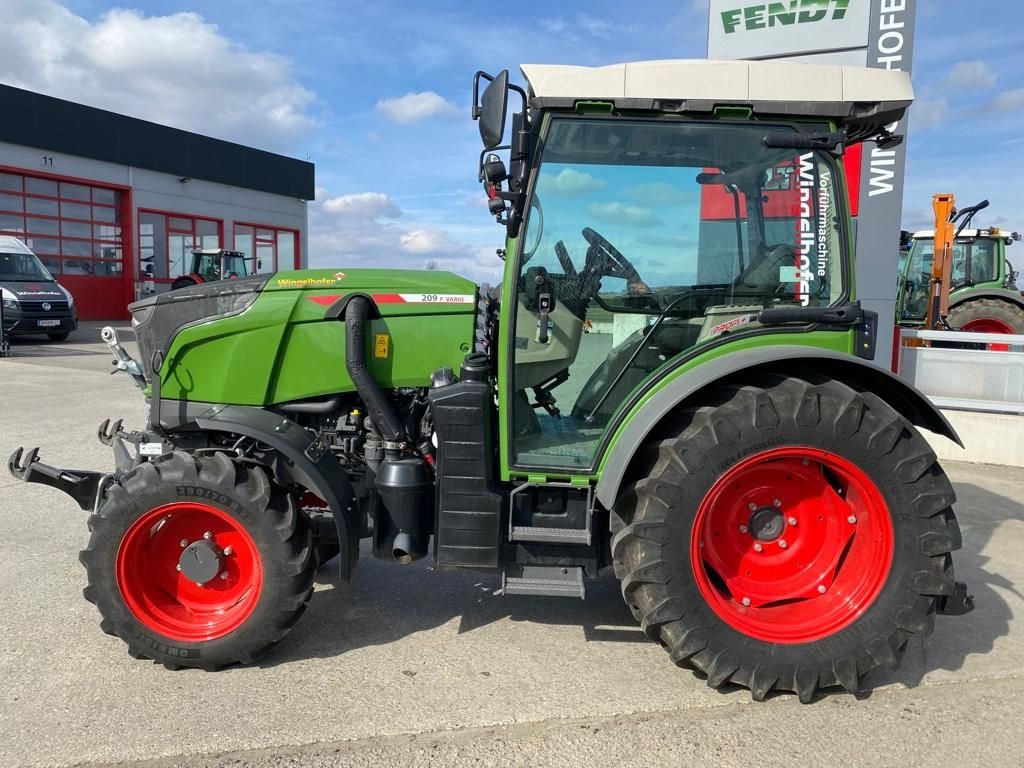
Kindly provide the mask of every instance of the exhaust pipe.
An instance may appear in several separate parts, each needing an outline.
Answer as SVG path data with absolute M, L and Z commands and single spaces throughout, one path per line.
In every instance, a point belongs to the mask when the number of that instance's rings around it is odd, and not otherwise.
M 357 296 L 350 300 L 345 310 L 346 340 L 346 369 L 358 393 L 364 402 L 371 420 L 384 439 L 386 448 L 388 443 L 408 443 L 409 439 L 393 407 L 367 368 L 365 348 L 366 340 L 366 323 L 369 313 L 370 303 L 365 297 Z
M 410 534 L 406 532 L 401 532 L 395 538 L 392 547 L 392 555 L 395 561 L 401 564 L 407 564 L 413 561 L 415 558 L 414 542 Z
M 356 296 L 351 299 L 346 307 L 344 317 L 346 328 L 346 369 L 367 410 L 368 416 L 383 440 L 384 457 L 373 473 L 373 498 L 371 509 L 374 521 L 373 552 L 375 557 L 407 564 L 426 555 L 434 518 L 434 487 L 433 476 L 421 457 L 407 451 L 411 441 L 394 408 L 368 368 L 366 359 L 367 321 L 371 304 L 366 297 Z

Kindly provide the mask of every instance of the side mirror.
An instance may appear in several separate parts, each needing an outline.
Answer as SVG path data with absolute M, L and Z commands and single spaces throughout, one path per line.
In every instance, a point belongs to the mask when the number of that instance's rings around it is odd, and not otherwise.
M 479 131 L 485 149 L 490 149 L 501 144 L 504 133 L 508 101 L 508 83 L 509 77 L 508 70 L 502 70 L 498 75 L 492 78 L 484 73 L 478 73 L 474 91 L 480 77 L 491 80 L 481 96 L 479 106 L 474 103 L 473 112 L 475 118 L 479 119 Z

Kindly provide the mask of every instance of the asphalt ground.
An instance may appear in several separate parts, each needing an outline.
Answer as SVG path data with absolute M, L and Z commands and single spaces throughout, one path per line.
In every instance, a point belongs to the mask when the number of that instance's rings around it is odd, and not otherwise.
M 610 575 L 589 583 L 587 601 L 499 596 L 493 575 L 432 571 L 426 561 L 403 568 L 362 557 L 353 583 L 341 584 L 329 564 L 322 572 L 308 611 L 285 641 L 258 666 L 207 673 L 197 670 L 172 671 L 128 657 L 122 642 L 99 631 L 97 611 L 80 596 L 85 577 L 76 555 L 86 542 L 85 516 L 69 498 L 52 489 L 26 485 L 0 473 L 0 766 L 143 765 L 156 767 L 448 765 L 510 766 L 818 765 L 1024 766 L 1023 698 L 1024 526 L 1024 471 L 949 462 L 945 467 L 956 484 L 964 548 L 956 557 L 957 576 L 967 581 L 979 607 L 967 617 L 938 617 L 932 637 L 913 641 L 899 670 L 870 673 L 860 696 L 832 692 L 803 707 L 790 695 L 754 705 L 745 690 L 713 691 L 689 671 L 677 669 L 636 627 Z M 112 416 L 140 426 L 145 416 L 143 400 L 124 374 L 113 375 L 95 326 L 62 343 L 16 341 L 12 358 L 0 361 L 0 456 L 20 445 L 41 445 L 44 462 L 103 471 L 111 466 L 110 452 L 93 437 L 99 420 Z

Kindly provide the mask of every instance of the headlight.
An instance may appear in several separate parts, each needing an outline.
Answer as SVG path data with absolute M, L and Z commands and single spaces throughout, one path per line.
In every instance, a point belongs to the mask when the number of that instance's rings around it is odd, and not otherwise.
M 63 292 L 67 299 L 69 307 L 74 307 L 74 299 L 71 293 L 66 289 L 58 283 L 57 285 L 59 289 Z
M 2 297 L 2 307 L 9 309 L 18 309 L 19 304 L 15 295 L 11 292 L 5 289 L 0 289 L 0 297 Z

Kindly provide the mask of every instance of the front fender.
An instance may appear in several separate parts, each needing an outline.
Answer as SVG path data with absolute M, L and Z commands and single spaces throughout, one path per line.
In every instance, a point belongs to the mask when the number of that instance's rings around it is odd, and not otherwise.
M 272 447 L 284 458 L 283 465 L 276 468 L 283 480 L 297 483 L 313 491 L 327 502 L 333 514 L 339 538 L 341 578 L 348 581 L 357 562 L 360 527 L 353 511 L 354 493 L 348 476 L 329 451 L 319 446 L 318 441 L 297 423 L 260 408 L 233 405 L 213 407 L 195 419 L 197 425 L 205 430 L 244 435 Z
M 670 412 L 689 401 L 698 401 L 700 394 L 727 378 L 736 381 L 738 374 L 748 373 L 758 375 L 771 372 L 797 376 L 814 373 L 832 378 L 860 390 L 869 391 L 880 397 L 911 423 L 947 437 L 963 447 L 963 443 L 944 415 L 917 389 L 888 371 L 847 354 L 796 345 L 784 345 L 758 348 L 712 359 L 674 379 L 647 400 L 638 405 L 613 440 L 613 446 L 604 459 L 596 489 L 596 497 L 608 510 L 614 504 L 629 464 L 652 430 Z

